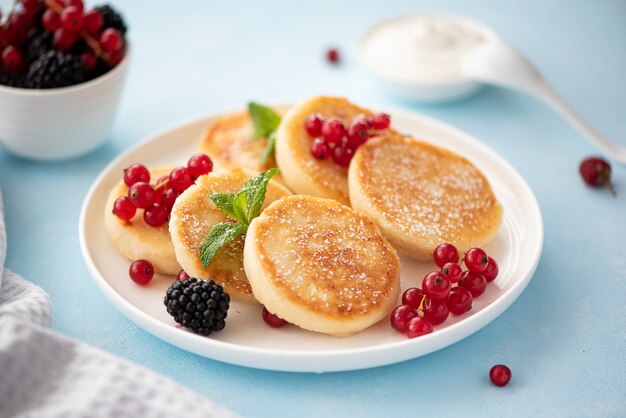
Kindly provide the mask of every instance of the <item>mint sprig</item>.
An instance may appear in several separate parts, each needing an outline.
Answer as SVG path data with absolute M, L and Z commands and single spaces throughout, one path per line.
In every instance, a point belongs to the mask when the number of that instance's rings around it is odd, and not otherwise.
M 260 158 L 260 164 L 266 164 L 269 158 L 274 153 L 276 138 L 276 131 L 281 121 L 281 116 L 269 107 L 253 102 L 249 102 L 248 107 L 248 111 L 253 123 L 253 133 L 252 140 L 264 138 L 266 139 L 266 146 Z
M 205 269 L 209 266 L 219 249 L 224 245 L 245 233 L 253 219 L 259 215 L 265 198 L 268 184 L 271 178 L 280 172 L 277 168 L 273 168 L 246 181 L 242 189 L 235 195 L 231 193 L 214 193 L 208 196 L 218 208 L 236 222 L 224 222 L 214 225 L 199 248 L 199 257 Z

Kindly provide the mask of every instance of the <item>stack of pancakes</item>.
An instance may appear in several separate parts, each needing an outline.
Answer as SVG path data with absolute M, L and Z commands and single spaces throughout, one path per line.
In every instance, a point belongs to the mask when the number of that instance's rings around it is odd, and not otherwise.
M 233 298 L 245 302 L 258 301 L 274 314 L 304 329 L 340 336 L 355 333 L 383 319 L 396 304 L 400 290 L 400 263 L 395 250 L 417 260 L 429 260 L 436 245 L 449 241 L 461 251 L 488 243 L 497 233 L 502 220 L 502 209 L 485 177 L 471 162 L 452 152 L 389 130 L 359 146 L 348 168 L 340 167 L 331 160 L 316 160 L 310 154 L 311 139 L 304 127 L 306 118 L 312 114 L 339 118 L 346 126 L 358 115 L 371 116 L 372 111 L 357 106 L 342 98 L 315 97 L 288 109 L 279 109 L 283 117 L 277 132 L 275 157 L 262 166 L 259 161 L 265 145 L 263 140 L 251 142 L 252 122 L 245 112 L 214 119 L 198 147 L 214 160 L 216 171 L 200 178 L 176 200 L 168 227 L 150 228 L 137 218 L 126 224 L 107 212 L 105 216 L 108 231 L 121 253 L 131 259 L 150 258 L 158 272 L 174 275 L 181 266 L 191 276 L 218 281 Z M 203 268 L 197 249 L 214 224 L 231 220 L 206 196 L 216 192 L 237 194 L 247 179 L 276 165 L 281 169 L 282 179 L 270 181 L 261 215 L 252 221 L 247 233 L 221 248 L 208 268 Z M 125 192 L 123 183 L 111 191 L 110 202 Z

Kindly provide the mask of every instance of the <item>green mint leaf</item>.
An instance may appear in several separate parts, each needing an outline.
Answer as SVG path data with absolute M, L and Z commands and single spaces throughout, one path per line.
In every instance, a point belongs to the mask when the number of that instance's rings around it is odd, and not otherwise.
M 260 163 L 264 165 L 268 163 L 269 158 L 273 155 L 275 149 L 276 137 L 275 132 L 274 132 L 268 136 L 266 146 L 259 160 Z
M 244 212 L 244 215 L 237 208 L 235 204 L 236 197 L 231 193 L 214 193 L 208 196 L 219 209 L 228 216 L 237 221 L 243 224 L 247 224 L 247 219 Z
M 234 206 L 236 212 L 243 220 L 239 222 L 246 224 L 246 225 L 250 223 L 251 219 L 249 216 L 247 208 L 247 197 L 245 191 L 241 190 L 237 195 L 235 199 Z
M 205 269 L 209 266 L 219 249 L 224 245 L 245 233 L 247 231 L 248 225 L 244 225 L 240 223 L 227 222 L 223 222 L 213 226 L 211 230 L 204 240 L 199 249 L 200 259 Z
M 268 183 L 272 177 L 279 173 L 279 169 L 273 168 L 250 179 L 246 182 L 242 190 L 246 194 L 247 206 L 246 210 L 247 212 L 247 217 L 250 221 L 259 215 L 263 201 L 264 203 Z
M 248 110 L 254 126 L 253 135 L 253 139 L 264 138 L 268 138 L 279 126 L 281 119 L 280 115 L 270 108 L 266 106 L 253 102 L 249 102 L 248 106 Z

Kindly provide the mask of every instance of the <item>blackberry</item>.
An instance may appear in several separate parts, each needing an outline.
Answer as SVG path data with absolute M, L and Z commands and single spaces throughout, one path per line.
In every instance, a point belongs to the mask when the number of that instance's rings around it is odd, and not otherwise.
M 113 28 L 119 31 L 123 35 L 125 35 L 127 28 L 123 19 L 115 10 L 108 5 L 103 5 L 94 8 L 101 14 L 103 21 L 102 29 Z
M 81 83 L 86 80 L 86 76 L 87 70 L 80 57 L 65 53 L 53 50 L 47 52 L 32 63 L 29 69 L 26 80 L 26 85 L 28 88 L 41 89 L 64 87 Z
M 207 336 L 213 331 L 222 330 L 225 326 L 225 320 L 229 306 L 230 298 L 220 285 L 211 280 L 201 280 L 191 277 L 174 283 L 167 289 L 163 304 L 167 307 L 167 312 L 173 317 L 176 322 L 198 334 Z
M 24 50 L 26 59 L 29 63 L 34 61 L 42 55 L 52 49 L 53 34 L 43 29 L 33 29 L 27 38 Z
M 16 74 L 10 74 L 0 73 L 0 84 L 11 87 L 22 88 L 26 87 L 26 79 L 25 75 L 20 73 Z

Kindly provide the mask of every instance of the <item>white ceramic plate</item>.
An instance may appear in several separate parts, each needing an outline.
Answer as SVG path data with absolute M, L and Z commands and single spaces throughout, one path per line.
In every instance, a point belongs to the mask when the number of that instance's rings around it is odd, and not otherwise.
M 226 328 L 207 337 L 199 336 L 178 327 L 164 309 L 163 296 L 173 277 L 157 275 L 148 286 L 140 287 L 128 278 L 129 261 L 119 255 L 107 236 L 103 223 L 104 206 L 109 191 L 121 178 L 123 168 L 137 161 L 150 166 L 173 164 L 183 165 L 196 150 L 196 146 L 212 117 L 206 117 L 168 129 L 129 150 L 110 163 L 93 184 L 85 200 L 81 213 L 79 230 L 82 253 L 93 279 L 104 294 L 121 312 L 140 327 L 160 338 L 183 349 L 223 362 L 263 369 L 306 372 L 319 372 L 361 369 L 394 363 L 424 355 L 457 342 L 487 325 L 512 304 L 529 282 L 539 261 L 543 243 L 543 222 L 536 199 L 526 182 L 505 160 L 489 148 L 469 135 L 442 123 L 420 115 L 399 111 L 390 111 L 395 129 L 455 151 L 469 159 L 486 175 L 504 209 L 503 224 L 495 239 L 484 249 L 499 262 L 500 274 L 483 295 L 474 301 L 473 308 L 468 314 L 458 317 L 452 315 L 431 334 L 411 340 L 393 330 L 385 320 L 354 336 L 338 338 L 306 331 L 290 325 L 279 329 L 269 328 L 261 319 L 261 307 L 232 303 L 228 315 Z M 402 261 L 402 289 L 419 285 L 424 274 L 437 268 L 432 262 L 416 262 L 404 257 Z

